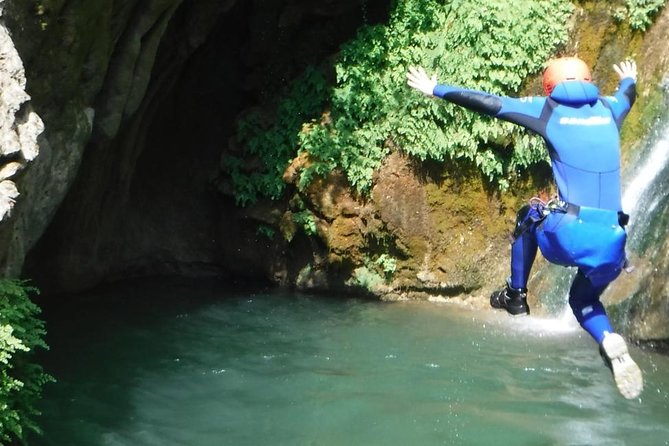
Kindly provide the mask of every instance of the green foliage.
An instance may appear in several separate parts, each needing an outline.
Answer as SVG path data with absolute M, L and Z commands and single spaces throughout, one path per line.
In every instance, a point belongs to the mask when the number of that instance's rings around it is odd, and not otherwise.
M 296 195 L 291 202 L 292 212 L 292 218 L 296 225 L 303 230 L 306 235 L 312 236 L 317 234 L 317 224 L 316 217 L 312 211 L 308 209 L 304 200 L 298 195 Z
M 632 29 L 641 31 L 645 31 L 652 23 L 654 16 L 665 6 L 666 0 L 625 0 L 625 5 L 616 9 L 614 12 L 614 18 L 620 21 L 627 21 Z
M 229 155 L 223 161 L 224 168 L 231 177 L 237 203 L 242 206 L 253 203 L 260 197 L 276 199 L 282 195 L 285 185 L 282 179 L 283 174 L 290 161 L 296 155 L 298 136 L 303 122 L 313 119 L 322 112 L 327 91 L 326 81 L 323 73 L 313 68 L 308 68 L 300 77 L 293 81 L 284 93 L 279 95 L 281 99 L 276 110 L 276 116 L 272 118 L 263 117 L 258 113 L 250 113 L 238 122 L 237 141 L 244 149 L 244 154 L 239 156 Z M 251 168 L 246 167 L 249 159 L 253 160 Z
M 262 236 L 270 240 L 273 240 L 276 234 L 276 229 L 270 226 L 261 224 L 262 225 L 259 225 L 256 231 L 257 235 Z
M 420 65 L 438 76 L 441 82 L 500 94 L 516 94 L 528 76 L 541 70 L 545 61 L 567 38 L 568 20 L 574 5 L 564 0 L 454 0 L 446 2 L 437 0 L 397 0 L 388 24 L 362 27 L 356 38 L 343 47 L 335 67 L 336 77 L 334 88 L 329 90 L 321 73 L 310 69 L 292 84 L 280 104 L 275 121 L 269 126 L 257 115 L 250 115 L 239 124 L 238 139 L 247 152 L 242 156 L 227 158 L 225 165 L 232 178 L 238 203 L 245 206 L 260 196 L 279 198 L 284 190 L 282 175 L 290 160 L 299 152 L 306 152 L 310 161 L 300 172 L 298 187 L 304 188 L 317 176 L 325 175 L 336 169 L 343 171 L 352 186 L 363 193 L 371 188 L 373 174 L 389 151 L 398 148 L 420 160 L 432 159 L 442 161 L 472 160 L 490 180 L 503 187 L 517 170 L 547 159 L 542 141 L 514 125 L 484 117 L 438 100 L 427 98 L 407 86 L 405 75 L 409 66 Z
M 356 284 L 366 289 L 371 292 L 378 290 L 382 285 L 391 281 L 397 267 L 397 263 L 396 259 L 385 253 L 380 255 L 374 260 L 367 258 L 364 265 L 356 268 L 353 273 L 353 278 Z
M 370 188 L 373 173 L 392 146 L 398 146 L 418 159 L 450 160 L 471 159 L 488 178 L 504 186 L 508 175 L 516 170 L 547 158 L 542 142 L 517 126 L 483 117 L 455 106 L 424 97 L 406 86 L 405 73 L 410 65 L 420 65 L 439 76 L 441 82 L 501 94 L 517 93 L 526 77 L 540 70 L 555 48 L 566 41 L 568 19 L 573 7 L 570 2 L 550 0 L 528 2 L 523 0 L 492 0 L 484 2 L 472 0 L 457 0 L 445 3 L 431 0 L 399 0 L 388 25 L 363 28 L 355 40 L 344 47 L 336 67 L 337 83 L 332 96 L 331 122 L 306 126 L 300 138 L 301 149 L 308 151 L 316 163 L 305 173 L 307 180 L 314 174 L 340 168 L 345 172 L 351 184 L 363 191 Z
M 311 236 L 316 235 L 317 231 L 316 219 L 315 218 L 311 211 L 305 209 L 301 211 L 293 213 L 293 218 L 295 222 L 298 226 L 302 228 L 306 235 Z
M 374 263 L 379 266 L 382 270 L 387 280 L 391 279 L 395 272 L 397 267 L 397 263 L 396 259 L 391 256 L 387 254 L 381 254 Z
M 35 407 L 36 402 L 40 398 L 42 387 L 54 379 L 46 374 L 40 366 L 30 362 L 32 354 L 36 348 L 48 348 L 43 339 L 45 335 L 44 323 L 37 317 L 41 310 L 29 299 L 29 294 L 38 291 L 22 281 L 5 279 L 0 279 L 0 442 L 7 442 L 13 439 L 25 440 L 26 431 L 31 430 L 39 433 L 39 429 L 34 420 L 39 414 Z

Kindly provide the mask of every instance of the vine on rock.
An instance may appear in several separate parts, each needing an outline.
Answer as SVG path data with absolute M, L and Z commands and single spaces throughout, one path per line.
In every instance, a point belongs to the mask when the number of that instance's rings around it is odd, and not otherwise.
M 652 23 L 654 16 L 666 5 L 666 0 L 625 0 L 624 6 L 618 7 L 614 12 L 614 18 L 619 21 L 627 21 L 632 29 L 640 31 L 645 31 Z
M 420 65 L 438 76 L 440 82 L 500 94 L 518 94 L 528 76 L 540 71 L 548 57 L 567 40 L 568 22 L 573 6 L 569 1 L 545 0 L 528 2 L 523 0 L 455 0 L 447 2 L 432 0 L 397 0 L 388 24 L 362 27 L 356 38 L 344 45 L 335 66 L 336 84 L 329 90 L 317 70 L 309 70 L 304 77 L 298 79 L 281 104 L 276 123 L 265 128 L 254 123 L 254 133 L 247 132 L 251 118 L 240 123 L 240 140 L 250 154 L 262 160 L 262 172 L 244 173 L 242 166 L 230 170 L 238 204 L 248 204 L 259 196 L 278 198 L 283 190 L 282 175 L 290 160 L 299 153 L 306 153 L 311 161 L 300 168 L 298 186 L 304 188 L 317 176 L 326 175 L 335 169 L 341 170 L 354 188 L 363 193 L 371 190 L 373 174 L 389 151 L 397 148 L 420 160 L 428 159 L 457 163 L 459 159 L 472 161 L 488 179 L 503 189 L 518 170 L 547 159 L 542 141 L 517 126 L 488 118 L 421 95 L 406 86 L 405 74 L 409 66 Z M 294 118 L 307 118 L 298 123 Z

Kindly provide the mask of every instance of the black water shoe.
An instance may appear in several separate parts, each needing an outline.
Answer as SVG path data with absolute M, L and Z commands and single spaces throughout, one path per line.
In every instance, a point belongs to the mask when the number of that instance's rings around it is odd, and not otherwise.
M 493 292 L 490 298 L 490 303 L 493 308 L 504 309 L 512 315 L 529 315 L 530 311 L 527 302 L 527 289 L 515 289 L 508 285 L 506 287 L 497 291 Z

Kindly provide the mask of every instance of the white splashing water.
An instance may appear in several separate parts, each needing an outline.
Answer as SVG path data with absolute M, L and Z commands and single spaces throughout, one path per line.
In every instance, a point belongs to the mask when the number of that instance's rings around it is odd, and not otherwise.
M 622 205 L 624 210 L 632 215 L 632 219 L 643 196 L 648 190 L 655 180 L 657 176 L 665 167 L 669 159 L 669 125 L 666 125 L 657 141 L 650 150 L 645 161 L 637 169 L 633 177 L 625 187 L 622 199 Z

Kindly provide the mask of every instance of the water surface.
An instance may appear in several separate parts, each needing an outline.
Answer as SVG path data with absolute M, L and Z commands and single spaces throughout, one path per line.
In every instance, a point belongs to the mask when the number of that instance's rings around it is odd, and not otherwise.
M 669 357 L 635 348 L 631 351 L 645 373 L 646 388 L 640 399 L 628 401 L 619 396 L 592 340 L 581 332 L 569 315 L 552 320 L 535 317 L 514 318 L 492 311 L 475 311 L 450 304 L 386 303 L 330 296 L 229 291 L 217 286 L 170 281 L 162 284 L 130 284 L 46 306 L 51 351 L 46 355 L 45 366 L 59 381 L 47 387 L 42 407 L 44 436 L 30 441 L 37 445 L 130 445 L 134 446 L 283 445 L 669 445 Z

